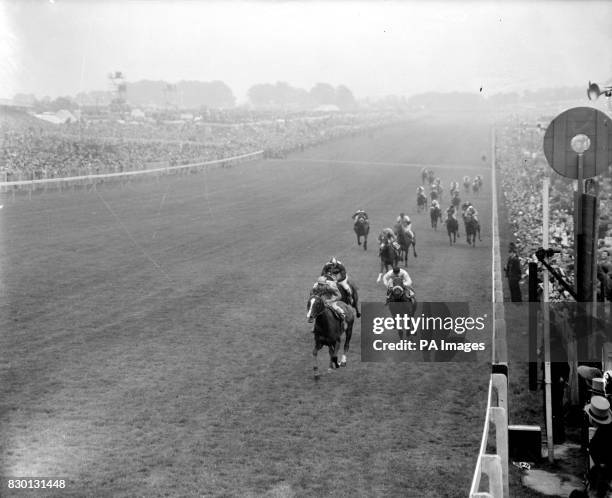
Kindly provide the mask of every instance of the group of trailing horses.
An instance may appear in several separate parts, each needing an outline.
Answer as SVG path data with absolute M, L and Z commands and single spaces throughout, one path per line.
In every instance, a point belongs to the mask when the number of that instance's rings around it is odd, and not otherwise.
M 477 237 L 480 242 L 480 225 L 470 202 L 461 203 L 459 182 L 450 181 L 450 204 L 446 211 L 444 221 L 449 239 L 449 245 L 455 244 L 459 234 L 459 224 L 457 218 L 460 209 L 465 228 L 467 245 L 475 246 Z M 440 203 L 442 199 L 442 192 L 439 178 L 435 178 L 430 185 L 431 205 L 429 209 L 431 226 L 436 231 L 439 223 L 443 221 L 443 213 Z M 463 176 L 463 187 L 464 193 L 478 194 L 482 187 L 483 181 L 481 176 L 477 175 L 472 179 L 468 176 Z M 422 212 L 427 205 L 427 198 L 424 193 L 424 187 L 418 187 L 417 192 L 417 211 Z M 432 171 L 428 169 L 423 169 L 421 178 L 429 180 L 432 176 Z

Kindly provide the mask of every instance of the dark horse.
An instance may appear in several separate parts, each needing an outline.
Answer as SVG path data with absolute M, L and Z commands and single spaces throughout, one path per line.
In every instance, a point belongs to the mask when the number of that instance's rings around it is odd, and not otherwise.
M 467 243 L 475 247 L 476 235 L 478 235 L 478 240 L 481 241 L 480 232 L 480 226 L 478 221 L 471 216 L 465 216 L 464 219 Z
M 458 222 L 452 215 L 452 211 L 447 211 L 446 225 L 447 231 L 449 238 L 449 245 L 453 245 L 456 241 L 458 234 Z
M 442 213 L 440 207 L 438 206 L 430 206 L 430 211 L 431 225 L 434 230 L 437 230 L 437 225 L 439 220 L 441 221 L 442 217 Z
M 369 232 L 369 223 L 367 219 L 361 216 L 359 216 L 354 224 L 354 230 L 356 234 L 357 240 L 358 245 L 361 245 L 361 237 L 364 236 L 363 246 L 364 250 L 367 250 L 367 240 Z
M 320 376 L 318 365 L 318 360 L 317 353 L 324 346 L 328 346 L 330 359 L 329 368 L 331 369 L 346 365 L 347 360 L 346 355 L 348 353 L 354 321 L 354 316 L 352 310 L 344 303 L 339 303 L 346 315 L 345 326 L 345 330 L 342 329 L 342 321 L 325 303 L 322 297 L 312 294 L 307 302 L 307 316 L 309 324 L 314 321 L 314 332 L 315 345 L 313 351 L 313 368 L 315 380 Z M 341 338 L 343 333 L 345 334 L 344 345 L 344 351 L 339 364 L 338 359 L 338 353 L 340 349 Z
M 379 281 L 382 276 L 384 268 L 385 273 L 388 271 L 390 266 L 393 267 L 397 266 L 399 261 L 400 255 L 400 249 L 396 248 L 393 244 L 388 242 L 381 242 L 379 251 L 380 261 L 380 271 L 378 279 Z
M 417 212 L 421 212 L 427 209 L 427 197 L 424 193 L 420 192 L 417 196 Z
M 399 285 L 395 285 L 389 290 L 386 303 L 393 317 L 397 315 L 403 316 L 405 314 L 410 317 L 414 317 L 417 304 L 414 292 L 411 288 L 405 289 L 400 283 Z M 404 339 L 404 329 L 398 329 L 399 338 Z M 406 338 L 408 337 L 408 333 L 406 331 Z
M 400 246 L 400 260 L 404 260 L 404 264 L 406 267 L 408 260 L 408 255 L 411 245 L 413 250 L 413 254 L 415 258 L 417 257 L 416 248 L 416 241 L 415 236 L 412 231 L 405 227 L 399 223 L 394 226 L 394 231 L 396 234 L 398 242 Z

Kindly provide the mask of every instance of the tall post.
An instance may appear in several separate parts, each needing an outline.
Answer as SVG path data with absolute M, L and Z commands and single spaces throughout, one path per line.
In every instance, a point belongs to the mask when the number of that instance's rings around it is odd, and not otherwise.
M 538 286 L 538 264 L 530 261 L 528 274 L 529 282 L 529 327 L 528 331 L 529 335 L 529 391 L 537 391 L 538 369 L 537 350 L 538 326 L 537 307 L 534 303 L 539 301 L 537 292 Z
M 550 348 L 550 334 L 549 283 L 549 273 L 546 267 L 543 268 L 543 321 L 544 361 L 545 401 L 546 431 L 547 435 L 548 458 L 549 462 L 554 462 L 554 451 L 552 413 L 552 402 Z M 549 184 L 550 180 L 547 175 L 543 180 L 543 231 L 542 235 L 543 249 L 548 251 L 549 247 Z

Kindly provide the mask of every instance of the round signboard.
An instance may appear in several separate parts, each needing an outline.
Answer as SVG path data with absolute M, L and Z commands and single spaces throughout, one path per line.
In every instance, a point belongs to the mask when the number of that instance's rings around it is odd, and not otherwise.
M 590 178 L 605 173 L 612 162 L 612 120 L 604 113 L 596 109 L 588 107 L 578 107 L 565 111 L 552 120 L 545 133 L 543 146 L 545 156 L 550 166 L 558 173 L 563 176 L 575 179 L 579 179 L 578 168 L 578 157 L 582 154 L 583 178 Z

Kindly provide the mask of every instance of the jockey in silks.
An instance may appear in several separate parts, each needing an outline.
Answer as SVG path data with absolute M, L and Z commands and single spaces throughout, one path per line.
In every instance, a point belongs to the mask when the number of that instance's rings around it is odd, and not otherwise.
M 425 191 L 424 186 L 418 186 L 417 189 L 416 193 L 418 198 L 419 194 L 425 195 Z
M 392 289 L 397 285 L 401 285 L 405 292 L 409 291 L 412 285 L 412 281 L 408 273 L 405 269 L 400 268 L 396 266 L 391 270 L 386 273 L 383 277 L 383 282 L 387 289 L 387 297 L 391 294 Z
M 385 228 L 379 235 L 378 240 L 380 244 L 392 244 L 397 241 L 396 240 L 396 236 L 392 228 Z
M 337 312 L 341 319 L 343 329 L 346 317 L 344 310 L 336 303 L 341 300 L 341 294 L 334 281 L 328 280 L 324 276 L 320 276 L 314 285 L 312 290 L 312 294 L 319 296 L 325 301 L 323 302 Z
M 478 222 L 478 213 L 474 207 L 470 203 L 464 213 L 464 217 L 468 218 L 472 218 L 474 221 Z
M 463 183 L 464 187 L 466 187 L 470 185 L 470 177 L 466 175 L 466 176 L 463 177 Z
M 402 213 L 397 217 L 396 222 L 401 224 L 406 230 L 411 223 L 410 217 L 402 212 Z
M 446 211 L 447 217 L 447 219 L 452 219 L 456 221 L 457 221 L 456 215 L 456 211 L 457 211 L 455 207 L 451 205 Z
M 356 223 L 361 217 L 363 220 L 364 221 L 368 221 L 368 216 L 366 212 L 364 210 L 360 209 L 355 212 L 355 213 L 352 217 L 352 218 Z
M 336 283 L 342 286 L 342 287 L 346 292 L 351 305 L 353 305 L 352 291 L 348 283 L 347 278 L 346 269 L 342 262 L 338 260 L 333 256 L 324 266 L 322 270 L 321 276 L 330 275 L 334 277 Z
M 437 209 L 435 208 L 440 208 L 439 203 L 437 200 L 433 200 L 431 204 L 431 208 Z

